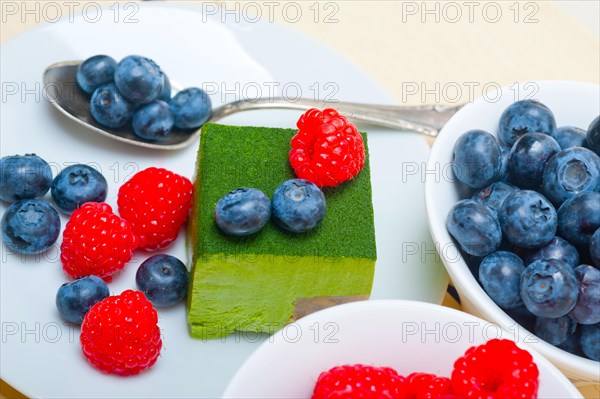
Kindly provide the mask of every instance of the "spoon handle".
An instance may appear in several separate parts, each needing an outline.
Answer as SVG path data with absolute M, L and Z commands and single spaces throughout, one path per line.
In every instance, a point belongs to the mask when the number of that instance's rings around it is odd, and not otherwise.
M 241 100 L 226 104 L 214 109 L 211 121 L 216 121 L 232 114 L 249 110 L 264 109 L 289 109 L 306 110 L 312 108 L 323 108 L 328 107 L 337 109 L 341 113 L 349 118 L 366 122 L 375 125 L 418 132 L 435 138 L 443 126 L 463 105 L 428 105 L 406 106 L 384 105 L 367 104 L 344 102 L 316 102 L 311 99 L 302 98 L 295 101 L 291 101 L 282 97 L 269 98 L 252 100 Z

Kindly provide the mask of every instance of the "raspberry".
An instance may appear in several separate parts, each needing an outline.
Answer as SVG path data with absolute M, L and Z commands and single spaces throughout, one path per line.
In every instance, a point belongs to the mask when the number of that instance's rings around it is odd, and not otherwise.
M 457 396 L 465 399 L 476 398 L 494 399 L 498 398 L 533 399 L 537 397 L 539 371 L 531 356 L 528 352 L 517 347 L 515 343 L 509 340 L 489 340 L 486 344 L 468 349 L 464 356 L 455 362 L 451 379 L 454 392 Z
M 101 278 L 105 278 L 122 269 L 127 262 L 131 259 L 133 250 L 137 247 L 137 240 L 133 233 L 129 222 L 112 213 L 112 209 L 108 204 L 87 202 L 73 212 L 63 232 L 63 240 L 61 246 L 61 260 L 65 273 L 74 278 L 90 275 L 95 275 Z
M 332 368 L 328 371 L 322 373 L 319 377 L 313 393 L 312 399 L 328 399 L 332 398 L 341 399 L 397 399 L 403 397 L 404 379 L 394 369 L 383 367 L 382 368 L 363 365 L 346 365 Z
M 407 386 L 404 398 L 409 399 L 439 399 L 452 397 L 451 392 L 451 380 L 445 377 L 440 377 L 433 374 L 421 373 L 412 373 L 406 377 L 406 384 Z
M 138 374 L 153 365 L 159 356 L 162 345 L 157 313 L 141 291 L 126 290 L 121 295 L 109 297 L 94 305 L 85 316 L 81 328 L 80 339 L 83 353 L 90 363 L 103 372 L 117 374 L 125 376 Z
M 118 195 L 118 207 L 120 215 L 131 223 L 133 231 L 139 241 L 139 246 L 144 249 L 150 251 L 164 248 L 176 239 L 180 229 L 187 219 L 191 204 L 193 187 L 189 179 L 164 169 L 152 167 L 139 172 L 120 187 Z
M 362 135 L 358 133 L 356 127 L 335 110 L 329 108 L 322 111 L 312 108 L 301 116 L 297 123 L 298 132 L 291 141 L 291 150 L 289 154 L 290 163 L 297 177 L 311 181 L 320 187 L 335 186 L 356 176 L 363 169 L 365 158 L 365 149 Z

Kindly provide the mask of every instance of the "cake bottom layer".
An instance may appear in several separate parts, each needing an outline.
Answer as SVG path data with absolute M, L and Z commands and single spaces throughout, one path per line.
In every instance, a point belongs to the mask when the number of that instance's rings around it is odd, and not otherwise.
M 200 257 L 196 262 L 192 292 L 188 293 L 188 320 L 191 336 L 202 339 L 220 338 L 237 331 L 273 333 L 298 318 L 323 308 L 352 301 L 368 299 L 372 285 L 374 272 L 375 260 L 359 258 L 329 258 L 314 256 L 235 255 L 215 254 Z

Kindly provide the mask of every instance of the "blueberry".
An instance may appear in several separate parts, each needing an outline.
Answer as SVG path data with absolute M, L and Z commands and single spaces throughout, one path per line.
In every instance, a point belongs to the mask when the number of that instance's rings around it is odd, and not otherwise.
M 173 126 L 174 120 L 173 116 L 167 103 L 161 100 L 154 100 L 154 101 L 142 107 L 133 114 L 133 119 L 132 126 L 135 134 L 140 138 L 151 141 L 158 141 L 166 139 Z
M 512 147 L 517 140 L 522 136 L 528 133 L 540 133 L 551 136 L 555 135 L 556 129 L 556 124 L 554 116 L 550 109 L 540 102 L 529 100 L 522 100 L 512 104 L 502 113 L 499 123 L 499 137 L 504 146 Z
M 585 357 L 581 349 L 580 345 L 581 333 L 580 328 L 576 328 L 576 331 L 572 334 L 562 343 L 556 346 L 559 348 L 570 353 L 578 356 Z
M 164 73 L 163 74 L 163 87 L 157 100 L 161 100 L 167 103 L 172 100 L 171 99 L 171 81 L 170 81 L 168 76 Z
M 529 189 L 537 189 L 541 186 L 546 165 L 550 159 L 561 150 L 559 144 L 551 137 L 547 135 L 539 133 L 530 133 L 523 136 L 517 140 L 511 150 L 509 158 L 509 167 L 510 173 L 514 181 L 519 187 Z
M 502 154 L 496 138 L 489 133 L 481 130 L 471 130 L 460 136 L 454 146 L 452 167 L 454 174 L 458 180 L 473 188 L 481 188 L 490 184 L 496 180 L 500 172 L 502 164 Z
M 503 146 L 500 146 L 501 152 L 501 167 L 497 179 L 503 182 L 509 182 L 513 179 L 510 173 L 509 163 L 511 148 Z
M 12 204 L 8 207 L 1 219 L 2 238 L 7 247 L 16 253 L 25 254 L 35 254 L 40 253 L 48 249 L 57 239 L 59 235 L 61 222 L 57 211 L 46 201 L 36 199 L 20 200 Z
M 587 131 L 586 139 L 587 147 L 600 156 L 600 116 L 597 116 L 592 122 L 589 127 Z
M 579 265 L 574 270 L 575 274 L 579 283 L 579 293 L 576 305 L 568 315 L 580 324 L 593 324 L 600 323 L 600 270 L 588 265 Z
M 307 180 L 301 179 L 293 179 L 285 182 L 278 186 L 273 196 L 273 216 L 277 224 L 286 230 L 295 233 L 305 232 L 314 229 L 321 221 L 324 217 L 326 212 L 326 201 L 323 192 L 313 183 Z
M 131 118 L 133 107 L 120 93 L 114 83 L 110 83 L 99 87 L 93 93 L 90 103 L 90 110 L 95 120 L 101 125 L 111 128 L 118 128 L 124 126 Z
M 86 202 L 104 202 L 107 195 L 107 183 L 102 174 L 95 169 L 87 165 L 78 164 L 69 166 L 61 171 L 52 182 L 51 189 L 52 197 L 58 207 L 65 212 L 70 213 Z
M 164 101 L 168 103 L 171 99 L 171 90 L 172 92 L 170 80 L 167 75 L 163 73 L 163 85 L 161 93 L 158 98 L 160 100 Z
M 52 172 L 48 163 L 38 156 L 34 154 L 27 154 L 22 156 L 18 155 L 2 157 L 0 160 L 0 200 L 7 202 L 12 202 L 20 200 L 41 197 L 49 190 L 52 179 Z
M 169 255 L 160 254 L 150 257 L 141 264 L 136 273 L 136 284 L 139 290 L 143 292 L 147 298 L 154 306 L 161 307 L 173 305 L 183 299 L 186 295 L 189 282 L 189 276 L 188 271 L 184 264 L 178 259 Z
M 522 259 L 525 265 L 532 263 L 528 261 L 529 257 L 535 252 L 537 248 L 524 248 L 514 244 L 504 238 L 499 250 L 508 251 L 513 253 L 518 256 Z
M 476 201 L 488 207 L 493 210 L 497 215 L 506 197 L 512 192 L 518 190 L 515 186 L 502 182 L 495 182 L 489 186 L 479 191 L 473 195 L 472 200 Z
M 268 221 L 271 215 L 271 203 L 268 197 L 260 190 L 253 188 L 239 188 L 232 191 L 220 198 L 215 207 L 215 220 L 217 225 L 224 233 L 236 236 L 244 236 L 256 233 L 263 228 Z
M 558 210 L 558 228 L 560 236 L 566 239 L 574 245 L 589 245 L 592 234 L 600 227 L 600 193 L 596 192 L 587 192 L 576 196 L 564 202 Z
M 538 337 L 551 344 L 556 346 L 562 344 L 570 337 L 574 334 L 577 326 L 577 324 L 574 320 L 567 316 L 564 316 L 556 318 L 543 318 L 541 317 L 537 318 L 535 326 L 535 333 Z
M 560 260 L 568 264 L 574 268 L 579 264 L 579 253 L 575 247 L 567 241 L 556 235 L 552 240 L 542 247 L 525 257 L 526 264 L 530 264 L 537 260 L 546 259 L 555 259 Z
M 581 348 L 584 353 L 588 358 L 596 361 L 600 361 L 600 323 L 592 325 L 585 325 L 581 326 L 581 335 L 580 344 Z
M 487 256 L 498 249 L 502 240 L 500 225 L 496 216 L 491 209 L 473 200 L 463 200 L 456 204 L 449 212 L 446 222 L 446 227 L 448 231 L 460 245 L 461 249 L 471 255 L 478 256 Z
M 523 304 L 522 306 L 512 309 L 505 309 L 506 314 L 516 321 L 520 327 L 522 327 L 531 332 L 535 332 L 535 325 L 537 317 L 530 312 Z M 510 331 L 516 330 L 512 327 L 518 327 L 513 325 L 510 329 Z
M 580 128 L 575 127 L 571 126 L 565 126 L 557 129 L 553 137 L 557 141 L 561 148 L 563 150 L 574 147 L 584 147 L 586 140 L 586 131 Z
M 115 73 L 115 83 L 120 93 L 129 101 L 136 104 L 146 104 L 158 98 L 161 94 L 164 82 L 163 73 L 159 67 L 153 60 L 141 56 L 131 55 L 122 59 L 117 66 Z
M 600 268 L 600 228 L 598 228 L 592 236 L 590 240 L 589 248 L 591 260 L 594 266 Z
M 520 288 L 521 297 L 528 310 L 538 317 L 549 318 L 555 318 L 563 316 L 573 309 L 577 300 L 579 284 L 572 268 L 567 264 L 561 261 L 553 259 L 536 260 L 527 267 L 521 277 Z
M 513 244 L 525 248 L 532 248 L 544 245 L 550 241 L 555 235 L 557 228 L 557 214 L 555 209 L 549 201 L 542 195 L 534 191 L 526 190 L 518 190 L 509 194 L 505 199 L 499 213 L 499 221 L 505 238 Z
M 518 256 L 510 252 L 502 251 L 497 251 L 485 257 L 481 263 L 479 269 L 479 280 L 486 292 L 495 303 L 500 307 L 504 309 L 509 309 L 516 308 L 523 305 L 519 292 L 520 278 L 525 269 L 523 262 Z
M 174 117 L 174 124 L 177 128 L 184 129 L 189 129 L 198 128 L 204 124 L 210 117 L 212 113 L 212 106 L 211 101 L 207 94 L 202 90 L 198 88 L 188 88 L 177 93 L 171 100 L 169 104 Z
M 76 76 L 76 80 L 80 88 L 86 93 L 91 94 L 100 86 L 112 82 L 114 79 L 115 70 L 117 65 L 116 61 L 112 58 L 106 55 L 96 55 L 87 59 L 80 64 L 77 70 Z
M 461 254 L 468 267 L 472 273 L 473 275 L 477 276 L 479 272 L 479 268 L 481 263 L 484 257 L 471 255 L 465 252 L 462 252 Z
M 590 191 L 600 191 L 600 158 L 593 152 L 585 148 L 577 147 L 573 147 L 559 152 L 550 159 L 546 166 L 543 177 L 543 190 L 545 194 L 554 204 L 558 206 L 568 199 L 573 197 L 578 194 Z
M 109 289 L 107 285 L 103 280 L 96 276 L 85 276 L 64 284 L 59 289 L 56 296 L 56 305 L 61 316 L 67 321 L 74 323 L 81 324 L 85 315 L 92 306 L 106 298 L 110 295 Z

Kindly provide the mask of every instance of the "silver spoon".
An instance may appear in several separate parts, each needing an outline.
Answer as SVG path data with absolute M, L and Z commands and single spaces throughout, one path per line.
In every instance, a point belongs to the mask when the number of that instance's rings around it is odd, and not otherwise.
M 329 107 L 334 108 L 349 118 L 380 126 L 417 132 L 435 138 L 443 126 L 463 105 L 439 105 L 399 106 L 365 104 L 342 102 L 316 102 L 311 99 L 302 99 L 292 102 L 282 97 L 273 97 L 253 100 L 239 100 L 214 108 L 209 122 L 214 122 L 238 112 L 260 109 L 290 109 L 303 110 Z M 89 98 L 76 84 L 76 73 L 78 66 L 82 61 L 66 61 L 53 64 L 46 68 L 43 74 L 44 87 L 50 102 L 63 114 L 74 121 L 98 133 L 117 140 L 135 145 L 153 149 L 174 150 L 183 148 L 195 142 L 201 130 L 189 131 L 173 129 L 164 141 L 156 142 L 146 141 L 136 136 L 129 125 L 119 129 L 111 129 L 98 124 L 91 115 L 89 105 Z M 176 82 L 170 81 L 174 93 L 182 89 Z

